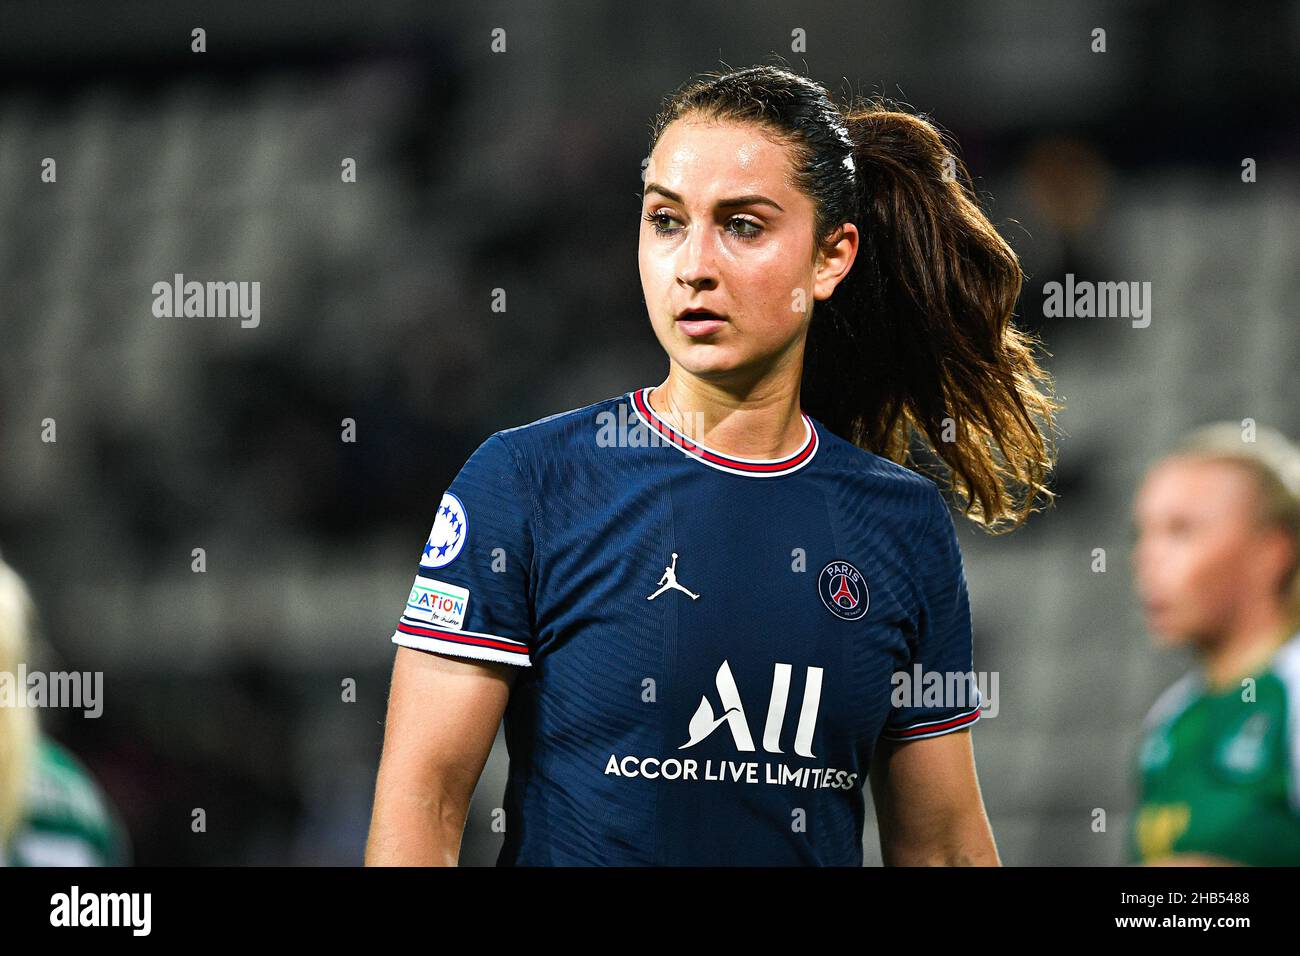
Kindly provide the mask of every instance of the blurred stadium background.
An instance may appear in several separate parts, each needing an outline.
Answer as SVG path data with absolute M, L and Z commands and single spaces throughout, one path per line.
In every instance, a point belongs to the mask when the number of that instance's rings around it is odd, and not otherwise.
M 364 845 L 398 616 L 439 496 L 471 451 L 491 432 L 661 380 L 667 366 L 645 318 L 636 264 L 639 175 L 650 119 L 665 94 L 697 72 L 784 58 L 839 93 L 843 83 L 901 98 L 951 131 L 1029 275 L 1017 314 L 1044 339 L 1065 409 L 1056 507 L 1010 537 L 992 538 L 959 522 L 974 610 L 976 670 L 999 672 L 999 713 L 973 732 L 982 787 L 1006 864 L 1112 864 L 1121 861 L 1137 724 L 1156 694 L 1189 660 L 1152 649 L 1128 579 L 1129 501 L 1146 463 L 1190 426 L 1248 417 L 1300 435 L 1294 376 L 1300 361 L 1300 3 L 904 3 L 610 3 L 225 5 L 185 11 L 170 3 L 54 4 L 21 1 L 0 9 L 0 551 L 31 585 L 43 618 L 36 668 L 104 671 L 105 713 L 97 721 L 50 709 L 43 726 L 87 763 L 122 816 L 138 863 L 359 864 Z M 1150 327 L 1119 319 L 1043 319 L 1043 285 L 1065 277 L 1153 284 Z M 173 277 L 261 282 L 261 321 L 154 318 L 151 287 Z M 475 797 L 462 860 L 491 864 L 501 837 L 489 827 L 507 767 L 501 738 Z M 42 158 L 57 159 L 57 184 L 40 182 Z M 206 29 L 207 53 L 190 53 L 192 28 Z M 342 419 L 357 420 L 357 443 L 340 442 Z M 340 182 L 343 158 L 356 158 L 357 183 Z M 1243 158 L 1258 161 L 1258 183 L 1242 183 Z M 207 810 L 207 833 L 190 832 L 194 807 Z M 1089 51 L 1095 27 L 1107 30 L 1107 53 Z M 207 573 L 191 573 L 194 547 L 207 550 Z M 1095 807 L 1108 810 L 1107 833 L 1091 831 Z M 1090 571 L 1096 547 L 1107 549 L 1107 573 Z M 40 440 L 45 418 L 57 421 L 57 444 Z M 507 53 L 489 49 L 496 27 L 506 30 Z M 340 700 L 344 679 L 357 680 L 356 703 Z M 794 29 L 806 30 L 807 52 L 790 51 Z M 496 288 L 508 293 L 508 312 L 491 311 Z M 866 859 L 880 861 L 870 816 Z

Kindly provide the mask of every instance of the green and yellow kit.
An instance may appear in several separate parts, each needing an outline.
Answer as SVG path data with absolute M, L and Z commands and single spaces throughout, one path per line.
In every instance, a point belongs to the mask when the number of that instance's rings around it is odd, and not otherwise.
M 1157 700 L 1145 719 L 1138 757 L 1140 794 L 1129 837 L 1130 862 L 1149 862 L 1178 853 L 1207 854 L 1248 865 L 1300 865 L 1300 631 L 1284 642 L 1260 671 L 1225 688 L 1209 688 L 1199 671 L 1188 674 L 1168 688 Z

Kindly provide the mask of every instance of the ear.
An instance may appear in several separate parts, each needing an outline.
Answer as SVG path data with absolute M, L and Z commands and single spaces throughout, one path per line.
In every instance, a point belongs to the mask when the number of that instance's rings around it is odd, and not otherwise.
M 859 235 L 855 224 L 846 222 L 840 228 L 835 242 L 829 251 L 823 248 L 818 251 L 813 289 L 813 298 L 818 301 L 823 301 L 829 298 L 835 289 L 848 273 L 856 257 L 859 243 Z

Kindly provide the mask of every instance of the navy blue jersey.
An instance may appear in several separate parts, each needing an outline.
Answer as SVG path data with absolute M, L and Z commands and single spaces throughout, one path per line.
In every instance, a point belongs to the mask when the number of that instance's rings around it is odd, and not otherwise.
M 851 445 L 805 414 L 806 439 L 799 451 L 781 459 L 739 459 L 707 448 L 678 431 L 648 405 L 649 387 L 491 435 L 466 462 L 441 500 L 394 642 L 411 648 L 520 665 L 504 718 L 509 759 L 501 865 L 862 865 L 863 785 L 878 738 L 915 739 L 966 729 L 979 718 L 967 590 L 952 518 L 936 486 L 922 475 Z

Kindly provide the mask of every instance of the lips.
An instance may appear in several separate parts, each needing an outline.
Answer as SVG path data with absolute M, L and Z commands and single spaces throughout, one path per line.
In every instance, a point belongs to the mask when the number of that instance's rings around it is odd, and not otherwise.
M 679 312 L 676 317 L 679 320 L 694 320 L 717 319 L 724 319 L 725 317 L 711 310 L 698 307 L 686 309 Z
M 688 336 L 693 338 L 710 335 L 725 327 L 726 321 L 722 316 L 709 310 L 697 309 L 691 309 L 678 314 L 677 320 L 678 328 Z

